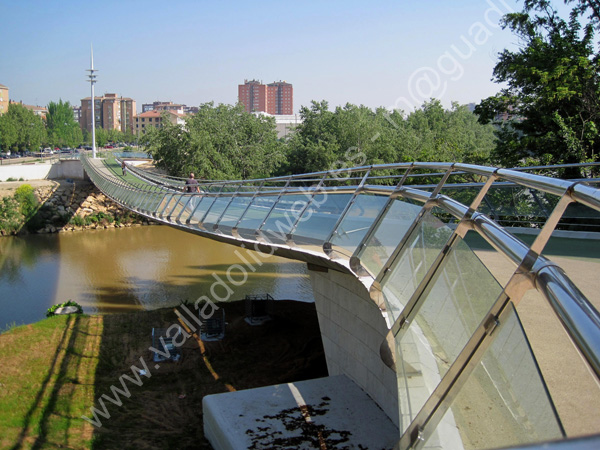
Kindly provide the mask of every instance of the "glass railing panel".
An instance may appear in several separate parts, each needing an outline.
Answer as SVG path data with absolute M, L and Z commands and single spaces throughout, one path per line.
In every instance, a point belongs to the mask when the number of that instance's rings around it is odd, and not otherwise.
M 277 194 L 272 196 L 261 196 L 254 198 L 250 206 L 238 226 L 238 230 L 240 234 L 248 238 L 254 239 L 255 235 L 254 236 L 255 231 L 259 228 L 267 216 L 277 198 Z
M 227 196 L 228 197 L 220 197 L 216 199 L 216 200 L 210 208 L 206 216 L 202 222 L 206 225 L 211 225 L 216 223 L 231 201 L 231 197 Z
M 219 223 L 219 227 L 220 226 L 234 227 L 235 226 L 246 209 L 247 205 L 249 204 L 253 197 L 247 196 L 249 197 L 235 197 L 226 209 L 224 214 Z
M 564 230 L 600 232 L 600 212 L 580 203 L 571 203 L 567 208 L 557 228 Z
M 376 276 L 407 232 L 417 216 L 422 207 L 400 199 L 395 199 L 392 205 L 389 209 L 373 234 L 365 245 L 365 247 L 359 255 L 362 265 L 370 271 L 373 276 Z
M 188 196 L 177 194 L 172 202 L 171 201 L 164 214 L 165 218 L 169 217 L 171 221 L 176 219 L 180 213 L 182 213 L 185 206 L 188 201 L 189 197 Z
M 343 211 L 352 197 L 352 194 L 335 194 L 317 194 L 312 200 L 305 211 L 300 218 L 297 226 L 293 234 L 294 242 L 299 245 L 321 245 L 329 236 Z
M 174 203 L 174 197 L 172 194 L 168 193 L 162 195 L 162 198 L 160 198 L 156 212 L 161 213 L 168 214 L 169 210 L 169 208 L 171 208 Z
M 441 212 L 438 208 L 434 208 L 425 214 L 419 224 L 410 235 L 397 259 L 397 263 L 382 287 L 388 313 L 392 322 L 395 322 L 414 292 L 421 282 L 452 234 L 452 230 L 435 216 Z
M 310 195 L 306 195 L 302 194 L 298 195 L 285 195 L 281 197 L 269 215 L 265 224 L 262 229 L 264 235 L 272 239 L 285 242 L 287 233 L 291 231 L 300 213 L 310 199 Z
M 130 207 L 137 208 L 147 203 L 149 193 L 145 192 L 142 192 L 138 189 L 127 192 L 125 189 L 120 189 L 120 191 L 117 195 L 121 196 L 122 199 L 127 199 L 127 203 Z
M 332 245 L 345 249 L 348 254 L 351 255 L 367 233 L 377 216 L 388 200 L 387 196 L 374 195 L 368 194 L 362 194 L 357 196 L 354 203 L 350 208 L 340 224 L 336 232 L 331 239 Z
M 397 360 L 397 369 L 399 380 L 399 398 L 401 419 L 404 431 L 436 387 L 501 293 L 503 289 L 479 259 L 462 240 L 458 240 L 449 251 L 419 300 L 416 313 L 409 323 L 408 328 L 398 335 L 398 348 L 400 356 Z M 440 236 L 436 234 L 424 238 L 435 241 Z M 388 296 L 393 291 L 387 290 Z
M 437 432 L 427 441 L 425 448 L 463 448 L 467 450 L 511 447 L 535 442 L 553 440 L 563 437 L 562 427 L 560 423 L 520 321 L 511 303 L 510 314 L 494 333 L 494 341 L 457 395 L 450 408 L 437 428 Z
M 144 209 L 152 213 L 155 213 L 159 211 L 161 206 L 160 206 L 165 194 L 161 192 L 150 194 L 150 198 L 146 199 L 148 200 L 142 204 Z
M 492 186 L 486 195 L 478 210 L 483 213 L 498 220 L 502 224 L 508 226 L 524 226 L 531 227 L 533 223 L 541 227 L 558 202 L 559 197 L 522 186 Z
M 188 223 L 192 225 L 197 225 L 204 216 L 207 210 L 213 201 L 213 197 L 201 196 L 194 196 L 189 205 L 188 206 L 189 211 L 185 211 L 181 216 L 180 220 Z
M 457 201 L 464 205 L 469 206 L 476 197 L 482 187 L 468 187 L 464 188 L 456 187 L 445 187 L 441 189 L 440 194 L 444 195 Z
M 187 194 L 183 196 L 181 203 L 182 207 L 177 215 L 173 215 L 171 218 L 180 222 L 185 221 L 189 216 L 197 205 L 198 205 L 201 198 L 199 195 Z

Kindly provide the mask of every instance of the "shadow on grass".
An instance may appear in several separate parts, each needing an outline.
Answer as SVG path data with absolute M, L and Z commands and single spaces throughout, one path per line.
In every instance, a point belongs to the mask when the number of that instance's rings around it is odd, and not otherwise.
M 276 302 L 273 320 L 260 327 L 252 327 L 244 321 L 245 310 L 243 302 L 223 303 L 217 305 L 225 310 L 227 321 L 226 337 L 223 341 L 203 343 L 201 347 L 195 336 L 183 337 L 181 348 L 182 359 L 177 362 L 154 362 L 150 351 L 152 328 L 166 328 L 179 323 L 173 308 L 104 316 L 104 325 L 95 376 L 95 410 L 87 409 L 84 415 L 96 422 L 93 431 L 93 449 L 136 448 L 169 449 L 211 449 L 203 433 L 202 399 L 205 395 L 226 392 L 228 384 L 238 390 L 326 376 L 327 371 L 317 318 L 314 304 L 286 301 Z M 195 320 L 184 308 L 177 308 L 192 325 L 198 326 Z M 139 375 L 139 369 L 146 370 L 146 375 Z M 189 311 L 194 311 L 193 306 L 189 305 Z
M 46 376 L 42 382 L 37 394 L 33 402 L 25 415 L 23 422 L 23 427 L 15 443 L 11 448 L 11 450 L 17 450 L 21 448 L 26 437 L 31 424 L 33 415 L 41 405 L 45 395 L 46 391 L 49 387 L 49 383 L 55 372 L 55 367 L 58 363 L 61 351 L 69 334 L 70 324 L 78 320 L 78 317 L 69 317 L 67 323 L 62 333 L 59 343 L 53 356 Z

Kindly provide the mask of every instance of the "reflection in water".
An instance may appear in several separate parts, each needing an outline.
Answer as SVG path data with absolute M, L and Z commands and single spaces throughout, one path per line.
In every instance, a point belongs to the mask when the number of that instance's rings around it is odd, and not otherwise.
M 229 296 L 230 300 L 242 299 L 247 294 L 270 293 L 275 299 L 314 300 L 305 264 L 274 256 L 260 258 L 261 266 L 242 249 L 163 226 L 91 231 L 53 235 L 2 238 L 0 244 L 0 329 L 11 323 L 29 323 L 43 318 L 47 307 L 71 299 L 81 304 L 87 313 L 102 313 L 155 308 L 173 305 L 185 300 L 193 302 L 202 295 L 211 295 L 210 288 L 222 279 L 233 292 L 230 296 L 223 285 L 214 286 L 216 294 L 222 298 Z M 242 254 L 256 271 L 252 271 L 237 254 Z

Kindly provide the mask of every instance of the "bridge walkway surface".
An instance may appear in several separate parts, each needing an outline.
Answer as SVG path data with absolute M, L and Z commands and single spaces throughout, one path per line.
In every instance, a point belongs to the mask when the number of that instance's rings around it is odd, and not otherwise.
M 167 225 L 256 252 L 255 257 L 274 254 L 307 262 L 313 288 L 330 378 L 204 398 L 204 432 L 215 448 L 262 448 L 293 443 L 298 448 L 433 448 L 448 449 L 520 447 L 552 440 L 555 447 L 597 448 L 600 444 L 600 321 L 596 284 L 598 263 L 580 252 L 567 261 L 551 254 L 551 236 L 556 229 L 596 231 L 599 224 L 600 194 L 593 180 L 563 180 L 512 170 L 451 163 L 410 163 L 361 167 L 259 180 L 208 181 L 200 184 L 201 193 L 183 193 L 184 180 L 148 173 L 128 163 L 128 176 L 122 177 L 100 160 L 81 158 L 89 178 L 110 198 L 131 210 Z M 531 240 L 511 234 L 505 226 L 524 224 L 538 233 Z M 557 262 L 569 261 L 564 271 Z

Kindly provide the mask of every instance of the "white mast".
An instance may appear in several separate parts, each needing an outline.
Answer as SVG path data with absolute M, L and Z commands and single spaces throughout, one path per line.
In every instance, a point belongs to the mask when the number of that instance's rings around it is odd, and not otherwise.
M 91 88 L 91 99 L 92 121 L 92 157 L 96 159 L 96 151 L 95 128 L 95 106 L 94 85 L 96 82 L 96 75 L 94 74 L 97 70 L 94 69 L 93 58 L 93 47 L 91 43 L 91 68 L 87 70 L 89 73 L 88 77 L 90 82 Z

